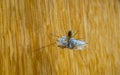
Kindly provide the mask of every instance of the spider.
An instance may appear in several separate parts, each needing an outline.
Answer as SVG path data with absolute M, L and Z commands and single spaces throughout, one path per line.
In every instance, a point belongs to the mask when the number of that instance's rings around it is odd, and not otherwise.
M 57 43 L 58 43 L 58 47 L 63 48 L 75 49 L 79 50 L 83 50 L 88 43 L 87 43 L 84 41 L 75 39 L 74 37 L 73 39 L 74 34 L 73 36 L 73 31 L 71 30 L 70 29 L 67 36 L 63 36 L 60 38 L 58 38 Z
M 86 41 L 78 40 L 72 37 L 77 33 L 73 34 L 73 30 L 69 30 L 69 31 L 67 35 L 68 36 L 62 36 L 62 37 L 57 39 L 57 43 L 58 47 L 63 48 L 61 49 L 67 48 L 73 50 L 73 49 L 80 50 L 84 50 L 84 49 L 87 45 L 89 43 L 84 42 Z M 57 44 L 56 43 L 55 41 L 54 43 L 52 43 L 43 47 L 39 48 L 38 50 L 49 46 L 53 44 Z M 54 36 L 56 36 L 55 34 Z M 59 37 L 58 35 L 57 37 Z

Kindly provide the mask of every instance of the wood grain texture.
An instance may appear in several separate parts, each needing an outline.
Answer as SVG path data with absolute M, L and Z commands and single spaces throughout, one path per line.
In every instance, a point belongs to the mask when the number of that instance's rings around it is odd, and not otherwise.
M 120 0 L 65 0 L 0 0 L 0 75 L 120 75 Z M 89 43 L 88 44 L 87 48 L 83 51 L 64 49 L 59 48 L 56 44 L 48 46 L 46 46 L 52 43 L 54 43 L 57 39 L 57 37 L 51 36 L 50 35 L 51 33 L 55 35 L 62 36 L 67 34 L 67 32 L 71 29 L 75 31 L 73 32 L 79 31 L 75 38 L 84 40 Z

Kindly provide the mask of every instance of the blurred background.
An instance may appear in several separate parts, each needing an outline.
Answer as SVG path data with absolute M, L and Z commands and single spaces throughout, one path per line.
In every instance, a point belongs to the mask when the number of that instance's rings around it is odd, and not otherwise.
M 120 75 L 120 0 L 0 0 L 0 75 Z M 50 36 L 51 33 L 60 37 L 66 35 L 69 30 L 73 30 L 75 32 L 79 31 L 78 32 L 75 37 L 77 39 L 83 40 L 87 42 L 88 42 L 88 46 L 82 51 L 66 49 L 62 49 L 58 47 L 57 48 L 57 44 L 53 44 L 58 38 L 59 37 Z

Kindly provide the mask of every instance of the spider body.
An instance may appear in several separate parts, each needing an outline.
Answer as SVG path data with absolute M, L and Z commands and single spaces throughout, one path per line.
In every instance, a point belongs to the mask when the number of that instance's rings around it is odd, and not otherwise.
M 73 31 L 71 30 L 69 31 L 67 36 L 63 36 L 60 38 L 58 38 L 58 47 L 65 48 L 74 49 L 83 50 L 87 44 L 86 42 L 81 40 L 77 40 L 74 38 L 73 37 Z

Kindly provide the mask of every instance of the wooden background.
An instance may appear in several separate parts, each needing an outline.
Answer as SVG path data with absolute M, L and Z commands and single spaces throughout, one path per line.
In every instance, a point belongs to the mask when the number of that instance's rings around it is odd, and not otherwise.
M 120 75 L 120 0 L 0 0 L 0 75 Z M 48 46 L 47 45 L 52 43 L 56 41 L 58 37 L 50 36 L 49 36 L 51 33 L 55 35 L 62 36 L 67 34 L 67 32 L 71 29 L 75 31 L 73 32 L 80 31 L 76 34 L 75 38 L 82 39 L 89 43 L 85 50 L 81 51 L 65 49 L 60 49 L 62 48 L 57 47 L 57 44 Z M 46 47 L 44 48 L 40 48 L 44 46 Z

